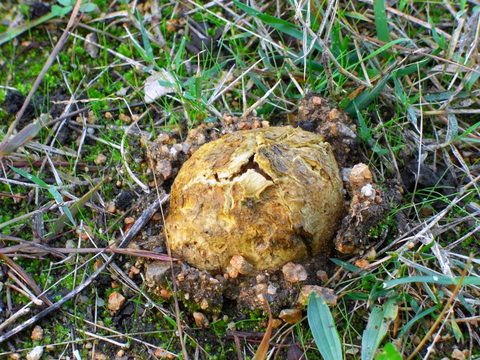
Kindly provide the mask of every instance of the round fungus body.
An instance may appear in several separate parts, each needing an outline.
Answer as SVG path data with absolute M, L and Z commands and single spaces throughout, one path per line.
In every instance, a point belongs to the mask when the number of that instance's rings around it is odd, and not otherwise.
M 266 269 L 276 270 L 290 261 L 299 261 L 319 253 L 328 254 L 333 246 L 333 238 L 343 215 L 343 186 L 338 167 L 329 144 L 324 142 L 321 136 L 298 128 L 286 127 L 272 127 L 232 133 L 203 146 L 184 164 L 174 182 L 171 192 L 170 211 L 165 223 L 166 237 L 171 250 L 175 256 L 200 269 L 218 273 L 225 272 L 230 265 L 232 257 L 240 255 L 257 271 Z

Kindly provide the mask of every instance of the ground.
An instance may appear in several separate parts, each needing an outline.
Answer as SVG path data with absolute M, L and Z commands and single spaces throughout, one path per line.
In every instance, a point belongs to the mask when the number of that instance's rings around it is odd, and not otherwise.
M 474 2 L 342 2 L 202 2 L 184 1 L 94 2 L 77 7 L 73 0 L 43 3 L 1 2 L 0 11 L 0 355 L 19 360 L 43 351 L 42 358 L 142 359 L 163 357 L 237 359 L 274 357 L 279 358 L 447 358 L 478 358 L 478 331 L 479 169 L 477 34 L 479 12 Z M 333 146 L 344 182 L 346 212 L 330 253 L 288 265 L 285 269 L 250 274 L 213 274 L 195 269 L 168 252 L 164 242 L 164 218 L 168 215 L 171 186 L 182 164 L 202 145 L 233 131 L 288 125 L 320 134 Z M 303 306 L 296 299 L 314 290 L 319 296 Z M 239 270 L 245 271 L 243 259 L 236 259 Z

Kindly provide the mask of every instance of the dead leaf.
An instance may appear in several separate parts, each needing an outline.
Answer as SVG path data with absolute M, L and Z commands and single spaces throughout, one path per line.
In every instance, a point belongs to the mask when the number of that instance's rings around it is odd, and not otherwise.
M 145 93 L 144 101 L 148 104 L 153 103 L 157 99 L 163 96 L 168 93 L 172 93 L 177 91 L 176 86 L 177 82 L 174 76 L 164 69 L 159 70 L 161 71 L 155 73 L 147 78 L 146 80 L 144 89 Z

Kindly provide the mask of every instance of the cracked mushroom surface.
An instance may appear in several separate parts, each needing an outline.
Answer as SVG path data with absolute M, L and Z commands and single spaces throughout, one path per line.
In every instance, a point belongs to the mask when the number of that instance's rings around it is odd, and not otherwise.
M 319 253 L 328 254 L 334 245 L 332 239 L 344 214 L 343 182 L 330 146 L 320 135 L 287 126 L 234 132 L 202 146 L 182 167 L 172 186 L 170 210 L 165 226 L 167 241 L 173 254 L 199 269 L 219 273 L 227 273 L 232 257 L 241 256 L 253 267 L 253 271 L 276 270 L 291 261 L 300 261 Z

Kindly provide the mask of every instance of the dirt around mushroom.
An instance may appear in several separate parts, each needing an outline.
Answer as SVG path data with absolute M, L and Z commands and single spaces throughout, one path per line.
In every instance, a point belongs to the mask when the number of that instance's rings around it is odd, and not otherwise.
M 188 257 L 174 266 L 175 279 L 171 279 L 170 271 L 158 271 L 169 265 L 160 262 L 150 263 L 146 268 L 146 283 L 152 293 L 165 297 L 171 296 L 171 282 L 174 281 L 180 300 L 188 310 L 215 313 L 232 307 L 237 311 L 265 309 L 264 297 L 268 300 L 270 306 L 277 316 L 282 309 L 302 309 L 304 305 L 298 300 L 303 288 L 312 290 L 307 286 L 322 286 L 335 269 L 334 263 L 328 261 L 330 249 L 309 257 L 300 256 L 277 264 L 271 268 L 261 268 L 251 264 L 251 260 L 238 251 L 229 254 L 229 260 L 235 259 L 230 265 L 223 260 L 222 266 L 197 268 L 188 263 L 193 261 Z M 297 116 L 287 124 L 275 125 L 290 125 L 308 130 L 329 141 L 332 146 L 333 153 L 339 165 L 343 183 L 343 192 L 345 199 L 337 206 L 347 208 L 346 215 L 336 232 L 336 238 L 331 240 L 329 248 L 337 247 L 336 257 L 342 256 L 342 252 L 348 254 L 363 253 L 376 243 L 369 236 L 369 229 L 381 222 L 400 198 L 398 188 L 393 185 L 387 188 L 380 186 L 373 181 L 373 177 L 366 165 L 358 165 L 360 157 L 357 147 L 356 129 L 352 122 L 342 112 L 335 108 L 326 100 L 311 94 L 300 104 Z M 159 184 L 168 189 L 179 172 L 184 161 L 192 156 L 204 143 L 218 139 L 223 135 L 246 129 L 261 129 L 267 127 L 266 123 L 254 118 L 244 119 L 226 114 L 220 122 L 205 124 L 191 130 L 183 142 L 176 133 L 161 134 L 153 146 L 149 148 L 148 153 L 151 169 L 161 175 Z M 163 234 L 158 234 L 154 247 L 165 248 L 165 238 Z M 354 179 L 360 168 L 361 185 Z M 293 260 L 287 269 L 281 269 L 282 265 Z M 292 277 L 292 268 L 302 276 Z M 210 253 L 199 253 L 199 261 Z M 201 156 L 209 156 L 209 152 L 200 152 Z M 166 168 L 172 170 L 165 171 L 165 161 L 170 163 Z M 247 164 L 252 157 L 251 153 L 246 158 Z M 250 169 L 245 169 L 236 175 L 241 175 Z M 218 180 L 219 174 L 212 174 L 213 178 Z M 272 174 L 267 173 L 268 178 L 262 175 L 265 179 L 272 178 Z M 182 198 L 174 201 L 180 202 L 189 200 Z M 238 135 L 231 135 L 233 139 L 237 139 Z M 204 193 L 199 192 L 197 197 Z

